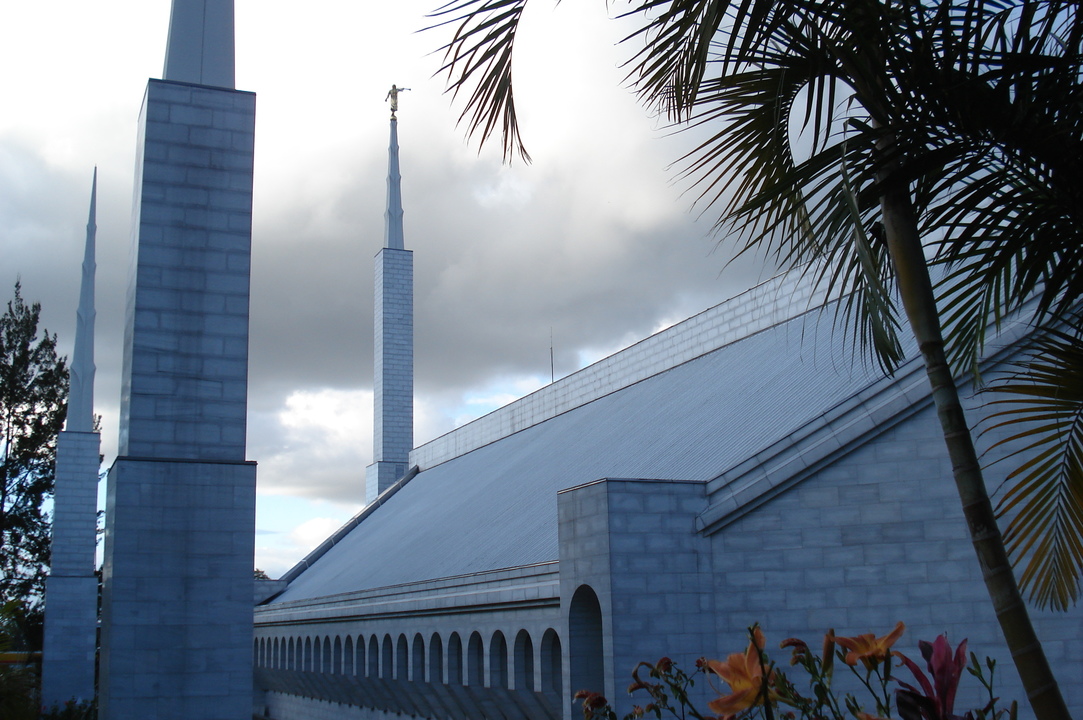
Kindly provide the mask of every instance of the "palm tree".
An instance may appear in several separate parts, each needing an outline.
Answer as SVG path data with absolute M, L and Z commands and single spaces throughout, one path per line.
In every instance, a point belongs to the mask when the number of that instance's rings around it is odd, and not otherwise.
M 808 267 L 841 301 L 842 316 L 861 346 L 890 373 L 901 359 L 897 297 L 924 359 L 969 530 L 1000 625 L 1036 715 L 1043 720 L 1069 716 L 1016 584 L 952 371 L 976 367 L 987 326 L 1038 296 L 1037 322 L 1064 320 L 1080 300 L 1083 258 L 1080 53 L 1083 30 L 1079 6 L 1057 0 L 848 0 L 838 3 L 792 0 L 637 0 L 626 14 L 642 16 L 641 29 L 630 37 L 643 45 L 629 63 L 629 78 L 643 101 L 678 125 L 708 127 L 712 136 L 682 160 L 685 176 L 701 188 L 700 202 L 720 206 L 718 228 L 736 228 L 743 251 L 771 254 L 784 265 Z M 1020 468 L 1031 486 L 1006 498 L 1005 513 L 1024 503 L 1012 536 L 1017 557 L 1035 548 L 1060 555 L 1031 573 L 1039 587 L 1056 588 L 1037 597 L 1060 608 L 1078 597 L 1083 513 L 1080 442 L 1058 443 L 1057 438 L 1083 410 L 1083 400 L 1060 402 L 1053 420 L 1030 409 L 1035 379 L 1056 385 L 1064 375 L 1025 375 L 1003 423 L 1043 420 L 1045 461 Z M 444 49 L 451 93 L 467 97 L 460 121 L 482 141 L 499 132 L 506 156 L 527 156 L 516 122 L 511 51 L 526 0 L 453 0 L 433 15 L 456 31 Z M 952 269 L 935 286 L 930 273 L 930 257 Z M 945 344 L 938 291 L 953 344 Z M 1048 527 L 1037 519 L 1052 508 L 1057 520 Z M 1079 332 L 1060 336 L 1079 344 Z

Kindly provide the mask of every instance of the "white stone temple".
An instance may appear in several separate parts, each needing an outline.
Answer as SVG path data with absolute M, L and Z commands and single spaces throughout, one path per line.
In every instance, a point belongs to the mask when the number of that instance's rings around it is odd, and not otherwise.
M 571 696 L 579 689 L 602 691 L 622 716 L 634 702 L 625 692 L 636 663 L 667 655 L 689 670 L 700 656 L 719 657 L 745 649 L 747 627 L 760 622 L 772 649 L 786 636 L 816 644 L 829 627 L 839 634 L 886 633 L 901 619 L 908 627 L 899 647 L 916 656 L 917 642 L 943 634 L 997 660 L 996 694 L 1027 704 L 992 610 L 964 521 L 924 369 L 911 342 L 905 363 L 890 378 L 855 357 L 824 298 L 798 276 L 779 276 L 432 441 L 413 448 L 413 255 L 404 247 L 396 117 L 392 118 L 384 244 L 376 258 L 376 402 L 374 463 L 367 469 L 367 507 L 262 594 L 253 612 L 252 561 L 255 467 L 244 455 L 254 95 L 233 89 L 231 1 L 174 0 L 165 78 L 150 81 L 142 112 L 132 288 L 128 308 L 121 454 L 109 473 L 100 696 L 103 719 L 362 720 L 409 717 L 437 720 L 570 720 L 580 713 Z M 1083 716 L 1083 611 L 1031 612 L 1072 713 Z M 987 347 L 982 372 L 992 378 L 1020 353 L 1031 327 L 1024 319 L 1007 321 Z M 967 385 L 962 391 L 973 423 L 989 417 L 984 398 Z M 969 676 L 955 705 L 962 711 L 985 703 Z M 987 461 L 997 460 L 996 431 L 980 436 Z M 987 482 L 997 488 L 1007 468 L 993 464 Z
M 780 276 L 421 446 L 403 451 L 410 424 L 413 325 L 409 255 L 403 248 L 397 121 L 392 119 L 384 248 L 376 255 L 376 463 L 368 468 L 367 507 L 272 586 L 275 594 L 255 608 L 256 716 L 275 720 L 366 719 L 406 716 L 439 720 L 571 720 L 581 712 L 571 698 L 577 689 L 601 690 L 623 716 L 633 703 L 624 692 L 636 663 L 668 655 L 690 670 L 701 655 L 720 657 L 744 649 L 746 629 L 758 621 L 774 642 L 795 635 L 817 643 L 824 632 L 885 634 L 900 620 L 907 622 L 906 648 L 945 632 L 998 660 L 997 694 L 1023 699 L 971 546 L 922 362 L 911 342 L 906 363 L 891 378 L 855 358 L 822 295 L 800 276 Z M 1033 613 L 1071 708 L 1083 708 L 1082 658 L 1083 614 Z M 983 373 L 992 377 L 1020 352 L 1030 326 L 1020 319 L 1007 324 L 988 347 Z M 985 705 L 976 681 L 965 685 L 956 707 Z M 988 415 L 981 397 L 964 389 L 975 422 Z M 998 484 L 1005 470 L 994 465 L 988 481 Z M 986 449 L 998 438 L 992 433 L 981 437 Z
M 824 632 L 886 634 L 900 619 L 908 625 L 905 646 L 917 658 L 917 642 L 944 634 L 998 660 L 996 690 L 1003 698 L 1025 700 L 990 603 L 960 507 L 923 364 L 911 340 L 907 360 L 891 378 L 855 358 L 821 293 L 800 277 L 782 275 L 419 447 L 410 448 L 413 318 L 410 256 L 403 248 L 397 120 L 392 118 L 384 249 L 376 257 L 375 459 L 368 469 L 367 506 L 282 578 L 255 611 L 256 716 L 275 720 L 380 719 L 403 716 L 440 720 L 571 720 L 582 712 L 571 697 L 579 689 L 602 691 L 622 716 L 632 708 L 625 690 L 636 663 L 667 655 L 691 671 L 700 656 L 722 657 L 745 648 L 747 627 L 760 622 L 774 643 L 796 635 L 817 645 Z M 1034 617 L 1071 708 L 1083 711 L 1083 614 L 1034 611 Z M 1020 319 L 1006 325 L 988 348 L 982 371 L 992 377 L 1019 354 L 1031 328 Z M 957 708 L 985 705 L 977 681 L 963 684 Z M 971 386 L 963 390 L 974 422 L 989 412 Z M 981 436 L 990 462 L 1002 453 L 988 451 L 998 435 Z M 995 488 L 1006 470 L 995 465 L 987 478 Z
M 972 650 L 997 659 L 997 695 L 1027 704 L 989 601 L 963 517 L 922 362 L 911 342 L 907 360 L 892 378 L 861 363 L 834 324 L 834 311 L 802 280 L 782 275 L 411 451 L 408 473 L 283 577 L 285 589 L 256 608 L 256 716 L 278 720 L 411 717 L 458 720 L 579 717 L 572 695 L 579 689 L 601 690 L 623 716 L 634 702 L 625 691 L 637 662 L 669 656 L 690 670 L 699 656 L 721 657 L 745 649 L 747 627 L 760 622 L 773 649 L 786 637 L 803 637 L 816 647 L 829 627 L 841 635 L 888 632 L 901 619 L 908 627 L 900 647 L 917 658 L 917 643 L 946 632 L 954 644 L 968 637 Z M 1077 607 L 1068 613 L 1031 611 L 1073 713 L 1083 711 L 1083 615 Z M 983 370 L 989 378 L 1017 356 L 1030 328 L 1018 319 L 991 342 Z M 956 708 L 983 706 L 977 682 L 967 675 Z M 989 414 L 971 386 L 963 390 L 974 422 Z M 981 437 L 987 461 L 999 456 L 987 448 L 1000 436 L 991 432 Z M 1006 469 L 994 464 L 987 480 L 996 487 Z

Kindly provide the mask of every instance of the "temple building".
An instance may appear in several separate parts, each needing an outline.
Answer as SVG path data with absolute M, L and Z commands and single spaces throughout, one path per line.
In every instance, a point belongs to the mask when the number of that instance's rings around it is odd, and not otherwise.
M 413 258 L 408 246 L 400 184 L 397 92 L 393 86 L 384 241 L 375 259 L 375 408 L 373 464 L 356 472 L 366 479 L 366 507 L 276 582 L 252 584 L 256 464 L 246 457 L 249 288 L 255 95 L 233 88 L 233 0 L 174 0 L 165 72 L 148 83 L 141 114 L 125 343 L 119 456 L 109 470 L 98 692 L 103 720 L 370 720 L 402 716 L 440 720 L 570 720 L 580 712 L 572 695 L 583 688 L 604 693 L 621 716 L 632 707 L 626 689 L 635 664 L 668 655 L 689 670 L 700 656 L 721 657 L 745 649 L 748 626 L 761 624 L 772 648 L 786 636 L 817 641 L 823 632 L 883 634 L 905 621 L 904 649 L 943 634 L 997 660 L 996 694 L 1027 705 L 988 596 L 961 509 L 923 364 L 912 342 L 892 377 L 854 355 L 821 292 L 798 274 L 781 275 L 431 441 L 413 446 Z M 62 505 L 87 493 L 87 458 L 98 453 L 90 403 L 74 384 L 68 428 L 58 451 L 57 546 L 48 599 L 73 598 L 46 627 L 46 690 L 53 699 L 87 694 L 89 622 L 85 507 L 61 523 Z M 1083 716 L 1083 614 L 1077 606 L 1067 613 L 1031 612 L 1070 709 Z M 1021 353 L 1032 329 L 1025 318 L 1005 321 L 986 347 L 982 373 L 993 378 Z M 995 428 L 979 436 L 991 489 L 1005 478 Z M 963 385 L 972 425 L 988 427 L 986 397 Z M 955 706 L 969 709 L 986 702 L 967 677 Z M 93 373 L 92 355 L 72 365 Z
M 996 693 L 1005 698 L 1024 698 L 971 546 L 923 365 L 911 341 L 905 362 L 891 378 L 855 357 L 822 295 L 800 275 L 780 276 L 482 417 L 395 458 L 393 483 L 373 471 L 391 459 L 386 440 L 409 416 L 409 396 L 390 403 L 388 388 L 411 387 L 413 324 L 408 251 L 403 250 L 396 123 L 392 118 L 386 242 L 376 258 L 376 445 L 364 509 L 279 580 L 255 612 L 256 716 L 280 720 L 409 717 L 463 720 L 569 720 L 581 712 L 571 697 L 579 689 L 601 691 L 623 716 L 632 706 L 625 691 L 636 663 L 667 655 L 691 671 L 697 658 L 742 651 L 747 628 L 758 622 L 775 643 L 788 636 L 818 641 L 823 632 L 886 634 L 900 620 L 907 624 L 906 646 L 944 634 L 998 660 Z M 1071 708 L 1082 709 L 1083 615 L 1032 611 Z M 1030 327 L 1019 319 L 996 334 L 983 363 L 986 377 L 999 373 L 1025 342 Z M 988 415 L 981 396 L 964 386 L 973 423 Z M 956 707 L 985 705 L 974 681 L 961 693 Z M 995 487 L 1006 470 L 994 464 L 987 480 Z M 999 438 L 994 431 L 980 437 L 986 449 Z

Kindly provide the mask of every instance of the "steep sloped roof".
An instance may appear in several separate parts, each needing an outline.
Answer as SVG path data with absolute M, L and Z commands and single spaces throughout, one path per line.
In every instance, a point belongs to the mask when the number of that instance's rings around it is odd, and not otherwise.
M 790 319 L 771 324 L 760 322 L 735 323 L 725 309 L 746 306 L 738 299 L 708 311 L 717 321 L 705 324 L 699 315 L 698 333 L 706 336 L 715 325 L 751 328 L 752 334 L 732 340 L 719 335 L 714 348 L 671 367 L 650 356 L 640 358 L 647 367 L 666 368 L 640 379 L 628 371 L 629 384 L 611 391 L 585 395 L 582 403 L 503 436 L 456 456 L 444 454 L 439 463 L 422 471 L 295 577 L 276 602 L 305 600 L 361 590 L 543 562 L 558 559 L 556 509 L 557 491 L 607 476 L 708 481 L 787 435 L 882 376 L 880 372 L 856 359 L 829 311 L 798 312 L 788 296 L 779 300 L 789 304 Z M 690 343 L 685 325 L 697 317 L 652 336 L 650 347 L 654 353 L 684 353 Z M 476 437 L 493 436 L 492 428 L 466 426 L 458 430 Z M 499 411 L 470 425 L 502 422 Z M 441 439 L 446 447 L 457 443 L 453 433 Z M 764 309 L 750 310 L 762 319 Z

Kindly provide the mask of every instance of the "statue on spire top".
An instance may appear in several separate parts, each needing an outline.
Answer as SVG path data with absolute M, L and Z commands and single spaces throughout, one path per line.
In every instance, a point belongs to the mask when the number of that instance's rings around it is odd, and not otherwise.
M 390 100 L 391 118 L 395 119 L 398 108 L 398 97 L 400 92 L 407 91 L 411 88 L 399 88 L 394 83 L 385 98 L 385 102 Z

